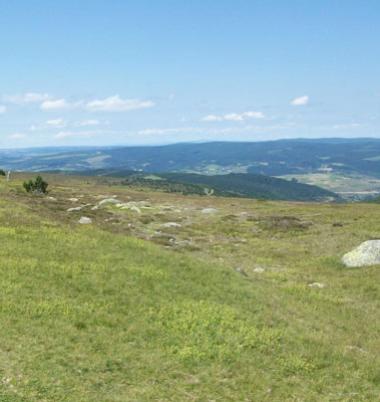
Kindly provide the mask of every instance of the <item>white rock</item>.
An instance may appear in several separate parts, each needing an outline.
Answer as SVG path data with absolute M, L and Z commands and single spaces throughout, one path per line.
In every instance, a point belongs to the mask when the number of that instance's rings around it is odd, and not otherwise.
M 140 208 L 136 206 L 133 206 L 129 208 L 130 210 L 139 213 L 137 214 L 141 214 L 141 212 Z
M 265 272 L 265 269 L 261 267 L 257 267 L 252 271 L 256 273 L 261 273 Z
M 345 266 L 350 268 L 367 266 L 374 265 L 380 265 L 380 240 L 371 240 L 363 243 L 353 250 L 343 256 L 342 261 Z
M 57 199 L 55 197 L 49 196 L 45 198 L 48 200 L 53 201 L 57 201 Z
M 67 212 L 73 212 L 82 210 L 84 208 L 81 206 L 79 207 L 74 207 L 67 209 Z
M 214 214 L 218 212 L 218 210 L 214 208 L 205 208 L 201 210 L 201 213 L 206 214 Z
M 107 204 L 118 204 L 121 202 L 115 198 L 109 198 L 101 200 L 98 204 L 100 206 Z
M 73 207 L 68 209 L 67 212 L 71 212 L 80 211 L 83 209 L 88 207 L 92 205 L 90 204 L 84 204 L 86 205 L 82 205 L 77 207 Z
M 176 222 L 168 222 L 163 224 L 160 226 L 167 228 L 178 228 L 182 227 L 182 225 Z
M 73 202 L 77 202 L 80 200 L 77 198 L 69 198 L 69 201 Z
M 92 219 L 87 217 L 81 217 L 78 222 L 81 224 L 90 224 L 92 223 Z
M 325 288 L 325 284 L 317 282 L 315 282 L 308 285 L 311 288 L 316 288 L 321 289 Z

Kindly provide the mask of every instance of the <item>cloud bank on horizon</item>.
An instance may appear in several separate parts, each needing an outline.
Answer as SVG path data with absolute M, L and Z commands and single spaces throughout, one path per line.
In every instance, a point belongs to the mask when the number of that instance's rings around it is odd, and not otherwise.
M 375 51 L 380 30 L 376 15 L 380 14 L 380 4 L 373 2 L 359 5 L 352 0 L 345 2 L 345 7 L 328 0 L 305 4 L 279 1 L 265 3 L 241 0 L 233 4 L 227 0 L 221 0 L 217 6 L 197 0 L 187 4 L 169 4 L 159 0 L 153 4 L 146 0 L 128 5 L 123 2 L 79 4 L 73 0 L 57 3 L 41 0 L 37 5 L 24 2 L 11 3 L 0 15 L 0 35 L 10 39 L 0 45 L 4 57 L 0 66 L 0 73 L 4 81 L 0 87 L 0 147 L 66 145 L 156 144 L 185 141 L 244 140 L 262 140 L 297 137 L 360 137 L 379 136 L 380 57 Z

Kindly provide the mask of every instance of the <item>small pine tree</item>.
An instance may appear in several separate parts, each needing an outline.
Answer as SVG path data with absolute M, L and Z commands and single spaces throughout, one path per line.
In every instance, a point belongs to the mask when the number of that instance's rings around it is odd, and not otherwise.
M 0 176 L 6 176 L 6 174 L 4 170 L 2 169 L 0 169 Z
M 29 192 L 37 194 L 45 194 L 47 191 L 48 183 L 43 180 L 41 176 L 37 176 L 35 180 L 30 180 L 23 183 L 23 186 L 26 191 Z

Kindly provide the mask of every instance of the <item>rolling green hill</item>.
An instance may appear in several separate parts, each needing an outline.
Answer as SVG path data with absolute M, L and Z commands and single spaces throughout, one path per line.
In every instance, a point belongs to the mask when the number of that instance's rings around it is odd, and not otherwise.
M 246 174 L 236 174 L 218 175 L 210 176 L 194 174 L 178 174 L 172 173 L 163 175 L 166 179 L 175 181 L 206 186 L 214 190 L 221 195 L 228 196 L 278 200 L 309 201 L 338 200 L 338 196 L 332 192 L 328 191 L 316 186 L 312 186 L 300 183 L 262 175 Z
M 340 263 L 340 256 L 364 240 L 379 237 L 380 210 L 376 204 L 308 204 L 284 202 L 265 202 L 236 198 L 185 196 L 148 190 L 140 191 L 96 178 L 44 175 L 51 192 L 45 197 L 28 195 L 22 189 L 22 181 L 30 176 L 16 174 L 10 184 L 0 180 L 0 268 L 1 272 L 0 291 L 0 369 L 1 375 L 0 400 L 8 402 L 75 401 L 87 402 L 162 401 L 377 401 L 380 387 L 379 356 L 379 267 L 346 270 Z M 79 225 L 80 216 L 92 218 L 91 225 Z M 100 202 L 115 198 L 119 204 Z
M 261 175 L 247 174 L 205 175 L 181 173 L 161 173 L 149 174 L 130 171 L 101 169 L 84 172 L 66 172 L 66 174 L 86 174 L 90 176 L 123 178 L 121 182 L 123 185 L 136 186 L 169 192 L 178 192 L 184 194 L 191 194 L 264 199 L 279 200 L 306 201 L 341 201 L 340 197 L 332 192 L 316 186 L 299 183 L 294 180 L 287 180 Z

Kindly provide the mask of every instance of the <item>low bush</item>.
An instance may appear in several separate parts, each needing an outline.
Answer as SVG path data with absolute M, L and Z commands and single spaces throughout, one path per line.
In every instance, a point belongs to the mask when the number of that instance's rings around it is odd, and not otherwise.
M 35 180 L 24 181 L 23 185 L 24 189 L 29 193 L 41 194 L 45 194 L 47 191 L 48 183 L 43 180 L 41 176 L 37 176 Z

